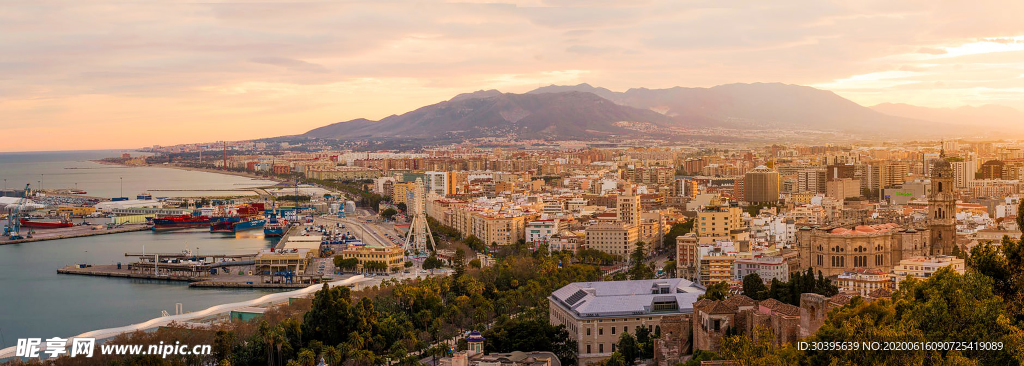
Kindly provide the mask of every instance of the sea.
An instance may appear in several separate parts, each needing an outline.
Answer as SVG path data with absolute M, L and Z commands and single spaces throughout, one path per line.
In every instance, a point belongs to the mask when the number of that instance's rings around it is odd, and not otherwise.
M 161 316 L 163 310 L 173 315 L 177 303 L 181 303 L 185 311 L 197 311 L 219 304 L 250 300 L 275 291 L 242 289 L 195 289 L 182 282 L 95 277 L 56 274 L 58 268 L 78 263 L 101 264 L 127 263 L 126 252 L 180 253 L 184 250 L 202 253 L 242 254 L 273 247 L 278 238 L 265 238 L 259 230 L 235 234 L 220 234 L 199 229 L 195 230 L 153 233 L 146 231 L 6 245 L 0 245 L 0 343 L 0 349 L 16 345 L 18 338 L 66 338 L 92 330 L 129 325 Z M 26 183 L 45 188 L 75 188 L 87 191 L 89 196 L 107 197 L 134 196 L 139 193 L 150 192 L 155 196 L 179 196 L 268 185 L 274 183 L 244 177 L 157 167 L 122 167 L 99 164 L 90 160 L 120 155 L 123 151 L 75 151 L 63 152 L 0 153 L 0 179 L 6 179 L 10 189 L 22 189 Z

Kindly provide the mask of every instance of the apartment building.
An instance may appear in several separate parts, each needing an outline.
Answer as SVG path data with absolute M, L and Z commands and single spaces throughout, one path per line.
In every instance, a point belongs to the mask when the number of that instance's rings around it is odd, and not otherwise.
M 586 228 L 585 235 L 586 247 L 610 254 L 619 256 L 625 258 L 636 249 L 636 244 L 639 240 L 639 230 L 637 226 L 624 224 L 616 222 L 603 222 L 601 223 L 593 224 Z

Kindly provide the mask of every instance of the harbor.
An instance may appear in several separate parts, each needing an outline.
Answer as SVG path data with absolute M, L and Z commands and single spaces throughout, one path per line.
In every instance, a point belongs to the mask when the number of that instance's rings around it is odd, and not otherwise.
M 299 227 L 294 227 L 272 248 L 244 254 L 201 254 L 186 250 L 179 253 L 125 253 L 126 261 L 113 264 L 100 264 L 78 263 L 57 269 L 58 274 L 188 282 L 190 287 L 219 288 L 299 288 L 329 280 L 334 277 L 328 267 L 330 260 L 319 256 L 322 237 L 296 235 L 294 240 L 288 240 L 292 233 L 304 230 Z
M 122 233 L 147 230 L 148 226 L 145 224 L 125 224 L 127 225 L 113 227 L 109 228 L 102 225 L 81 225 L 65 228 L 57 228 L 36 230 L 31 236 L 27 236 L 20 239 L 11 240 L 5 236 L 0 238 L 0 245 L 36 242 L 41 241 L 54 240 L 101 235 L 117 234 Z

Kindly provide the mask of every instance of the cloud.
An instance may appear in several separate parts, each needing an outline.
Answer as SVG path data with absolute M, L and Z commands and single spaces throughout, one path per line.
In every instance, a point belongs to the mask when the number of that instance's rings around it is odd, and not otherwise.
M 330 71 L 325 67 L 321 65 L 300 60 L 282 57 L 256 57 L 249 60 L 256 63 L 279 66 L 284 67 L 292 71 L 314 73 L 329 73 Z
M 619 91 L 634 87 L 710 86 L 736 82 L 775 81 L 829 88 L 859 103 L 902 102 L 932 106 L 997 103 L 1023 108 L 1024 22 L 1019 22 L 1024 3 L 1015 1 L 975 2 L 807 1 L 647 0 L 640 2 L 558 0 L 404 1 L 350 2 L 148 2 L 94 3 L 16 2 L 0 8 L 0 133 L 29 132 L 49 138 L 41 141 L 9 141 L 0 150 L 112 147 L 124 140 L 143 145 L 295 134 L 326 123 L 363 117 L 376 119 L 447 99 L 459 93 L 483 89 L 522 93 L 541 85 L 589 83 Z M 116 131 L 121 138 L 82 139 L 82 130 Z
M 940 55 L 948 53 L 945 49 L 928 47 L 922 47 L 917 49 L 916 53 L 921 53 L 935 55 Z

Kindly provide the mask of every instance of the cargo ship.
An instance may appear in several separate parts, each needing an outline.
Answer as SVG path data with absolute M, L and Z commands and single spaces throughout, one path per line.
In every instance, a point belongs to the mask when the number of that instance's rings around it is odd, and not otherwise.
M 224 220 L 212 223 L 210 232 L 227 233 L 236 233 L 242 231 L 255 229 L 265 227 L 266 221 L 264 218 L 257 216 L 253 216 L 249 217 L 238 217 L 237 220 Z
M 264 207 L 262 203 L 255 203 L 240 206 L 235 209 L 233 214 L 227 214 L 213 218 L 210 228 L 210 232 L 232 233 L 265 227 L 266 221 L 260 214 L 264 211 Z
M 168 216 L 160 218 L 155 218 L 152 220 L 153 224 L 152 230 L 156 231 L 177 229 L 196 228 L 200 228 L 208 226 L 213 222 L 211 217 L 195 213 L 193 214 L 189 214 L 172 216 Z
M 287 222 L 283 220 L 278 220 L 276 212 L 271 214 L 269 219 L 263 230 L 265 237 L 280 237 L 284 235 L 287 226 Z
M 74 223 L 66 220 L 56 221 L 34 221 L 24 218 L 19 220 L 21 227 L 48 228 L 62 228 L 73 227 Z

